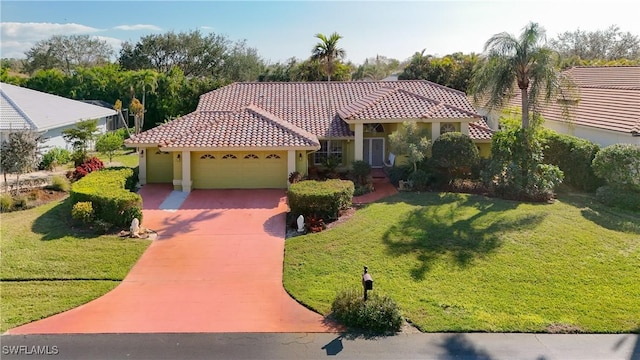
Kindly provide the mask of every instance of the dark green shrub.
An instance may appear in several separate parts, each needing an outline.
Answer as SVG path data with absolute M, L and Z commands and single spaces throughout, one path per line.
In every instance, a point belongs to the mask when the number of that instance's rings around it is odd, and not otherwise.
M 120 227 L 128 227 L 135 216 L 142 222 L 142 199 L 138 194 L 128 191 L 125 187 L 131 182 L 130 178 L 134 176 L 134 171 L 130 168 L 108 168 L 98 171 L 92 172 L 77 182 L 72 185 L 71 194 L 71 200 L 73 204 L 82 201 L 88 201 L 92 203 L 95 212 L 96 218 Z
M 396 303 L 389 296 L 380 296 L 375 293 L 370 293 L 367 301 L 363 301 L 363 295 L 362 290 L 354 290 L 352 289 L 339 292 L 332 304 L 332 312 L 336 319 L 347 326 L 381 333 L 390 332 L 398 332 L 402 324 L 402 317 L 399 309 Z
M 449 132 L 438 137 L 433 143 L 431 160 L 433 164 L 449 181 L 458 178 L 467 178 L 471 175 L 472 169 L 479 161 L 480 158 L 478 149 L 468 135 L 456 132 Z
M 41 170 L 47 170 L 51 171 L 57 166 L 66 164 L 71 161 L 71 152 L 65 149 L 59 148 L 53 148 L 44 155 L 38 167 Z
M 68 192 L 70 189 L 70 184 L 69 180 L 65 177 L 60 175 L 54 175 L 51 180 L 51 184 L 47 186 L 48 189 L 65 192 Z
M 74 167 L 77 167 L 81 165 L 87 160 L 88 160 L 88 156 L 86 152 L 81 150 L 78 150 L 73 152 L 71 156 L 71 159 L 74 163 Z
M 94 221 L 93 225 L 96 231 L 101 234 L 105 234 L 109 233 L 109 232 L 113 226 L 113 224 L 107 222 L 99 219 L 98 219 Z
M 14 206 L 14 201 L 11 195 L 6 193 L 0 195 L 0 208 L 1 212 L 9 212 L 13 210 Z
M 616 144 L 604 148 L 598 152 L 593 161 L 592 166 L 595 174 L 604 179 L 610 185 L 617 188 L 625 189 L 640 192 L 640 145 L 624 144 Z
M 312 180 L 306 181 L 302 181 L 295 184 L 292 184 L 288 192 L 288 202 L 294 217 L 301 215 L 307 217 L 312 215 L 316 215 L 326 220 L 333 220 L 338 218 L 340 210 L 346 209 L 351 206 L 354 189 L 353 181 L 333 179 L 335 180 L 319 181 Z
M 398 186 L 400 180 L 406 181 L 411 173 L 413 172 L 413 166 L 409 165 L 401 165 L 384 169 L 390 181 L 394 186 Z
M 584 139 L 562 134 L 548 130 L 543 132 L 543 141 L 545 145 L 543 150 L 544 158 L 544 163 L 558 166 L 564 172 L 564 183 L 580 190 L 587 191 L 595 191 L 598 187 L 603 185 L 604 181 L 595 175 L 591 165 L 594 158 L 600 149 L 599 145 Z
M 366 162 L 361 160 L 357 160 L 352 163 L 352 169 L 354 180 L 358 183 L 362 185 L 367 183 L 367 179 L 371 172 L 371 165 Z
M 562 171 L 555 165 L 542 164 L 543 156 L 539 132 L 533 128 L 519 129 L 510 129 L 495 132 L 492 141 L 492 156 L 489 167 L 485 173 L 485 182 L 488 188 L 493 190 L 496 195 L 503 198 L 520 200 L 547 201 L 553 198 L 553 189 L 563 181 Z
M 636 211 L 640 211 L 640 192 L 631 191 L 611 186 L 602 186 L 596 190 L 596 199 L 600 202 L 608 206 Z
M 92 204 L 91 202 L 78 202 L 73 205 L 71 213 L 72 219 L 79 221 L 85 224 L 91 223 L 93 220 L 95 215 Z
M 421 169 L 418 169 L 410 175 L 409 175 L 408 179 L 411 183 L 413 189 L 419 191 L 423 191 L 427 190 L 434 180 L 434 178 L 432 175 Z

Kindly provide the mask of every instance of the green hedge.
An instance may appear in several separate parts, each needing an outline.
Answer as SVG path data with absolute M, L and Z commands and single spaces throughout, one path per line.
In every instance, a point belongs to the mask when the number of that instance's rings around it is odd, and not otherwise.
M 603 180 L 595 175 L 591 165 L 594 158 L 600 150 L 600 146 L 587 140 L 571 136 L 557 133 L 549 130 L 544 132 L 543 139 L 545 146 L 543 153 L 545 163 L 558 166 L 564 172 L 564 183 L 580 190 L 592 192 L 604 184 Z
M 637 192 L 640 192 L 640 145 L 624 144 L 615 144 L 603 148 L 595 157 L 592 163 L 593 170 L 596 174 L 604 179 L 611 186 Z
M 92 203 L 96 219 L 122 227 L 128 227 L 133 219 L 137 218 L 142 222 L 142 198 L 137 194 L 126 189 L 133 188 L 133 183 L 135 176 L 134 171 L 130 168 L 122 167 L 124 168 L 106 168 L 89 174 L 72 185 L 71 194 L 71 198 L 72 204 L 83 201 Z
M 313 180 L 300 182 L 292 184 L 288 192 L 288 200 L 291 211 L 295 217 L 302 215 L 306 217 L 313 215 L 319 216 L 326 220 L 338 219 L 339 211 L 350 207 L 352 203 L 352 199 L 354 191 L 354 186 L 353 181 L 332 179 L 325 181 L 317 181 Z

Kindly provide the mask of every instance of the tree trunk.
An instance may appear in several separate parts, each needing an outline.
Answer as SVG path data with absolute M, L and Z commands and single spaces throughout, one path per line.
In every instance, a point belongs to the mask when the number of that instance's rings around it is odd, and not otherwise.
M 523 88 L 525 89 L 521 89 L 522 105 L 522 128 L 528 128 L 529 126 L 529 109 L 528 88 Z

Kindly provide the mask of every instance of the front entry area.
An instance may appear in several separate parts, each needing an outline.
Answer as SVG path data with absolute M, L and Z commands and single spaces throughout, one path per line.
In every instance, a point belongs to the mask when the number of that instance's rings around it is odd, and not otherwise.
M 287 151 L 271 151 L 269 152 L 191 152 L 191 162 L 193 185 L 193 189 L 275 188 L 287 188 Z
M 374 168 L 381 168 L 384 164 L 385 142 L 385 138 L 363 138 L 363 160 L 368 163 Z

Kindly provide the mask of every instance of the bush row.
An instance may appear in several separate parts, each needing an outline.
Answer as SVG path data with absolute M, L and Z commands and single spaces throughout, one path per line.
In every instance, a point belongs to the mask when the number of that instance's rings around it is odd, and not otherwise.
M 135 183 L 135 172 L 130 168 L 120 167 L 118 168 L 109 168 L 93 172 L 83 178 L 72 185 L 71 192 L 71 200 L 73 205 L 79 202 L 90 202 L 96 219 L 121 227 L 127 227 L 135 217 L 142 221 L 142 198 L 137 194 L 130 191 L 133 187 Z
M 599 145 L 584 139 L 562 134 L 547 130 L 543 132 L 543 141 L 545 145 L 544 152 L 544 163 L 558 166 L 564 172 L 564 183 L 580 190 L 592 192 L 603 185 L 603 180 L 596 176 L 592 168 L 592 161 L 600 149 Z
M 631 210 L 640 212 L 640 192 L 637 192 L 622 188 L 607 185 L 598 188 L 596 192 L 596 199 L 600 202 L 608 206 Z
M 295 218 L 301 215 L 308 217 L 312 215 L 316 215 L 326 220 L 333 220 L 338 218 L 340 210 L 346 209 L 350 207 L 352 203 L 352 197 L 354 193 L 354 185 L 353 181 L 333 179 L 332 180 L 322 181 L 309 180 L 292 184 L 288 192 L 288 200 L 291 211 Z

